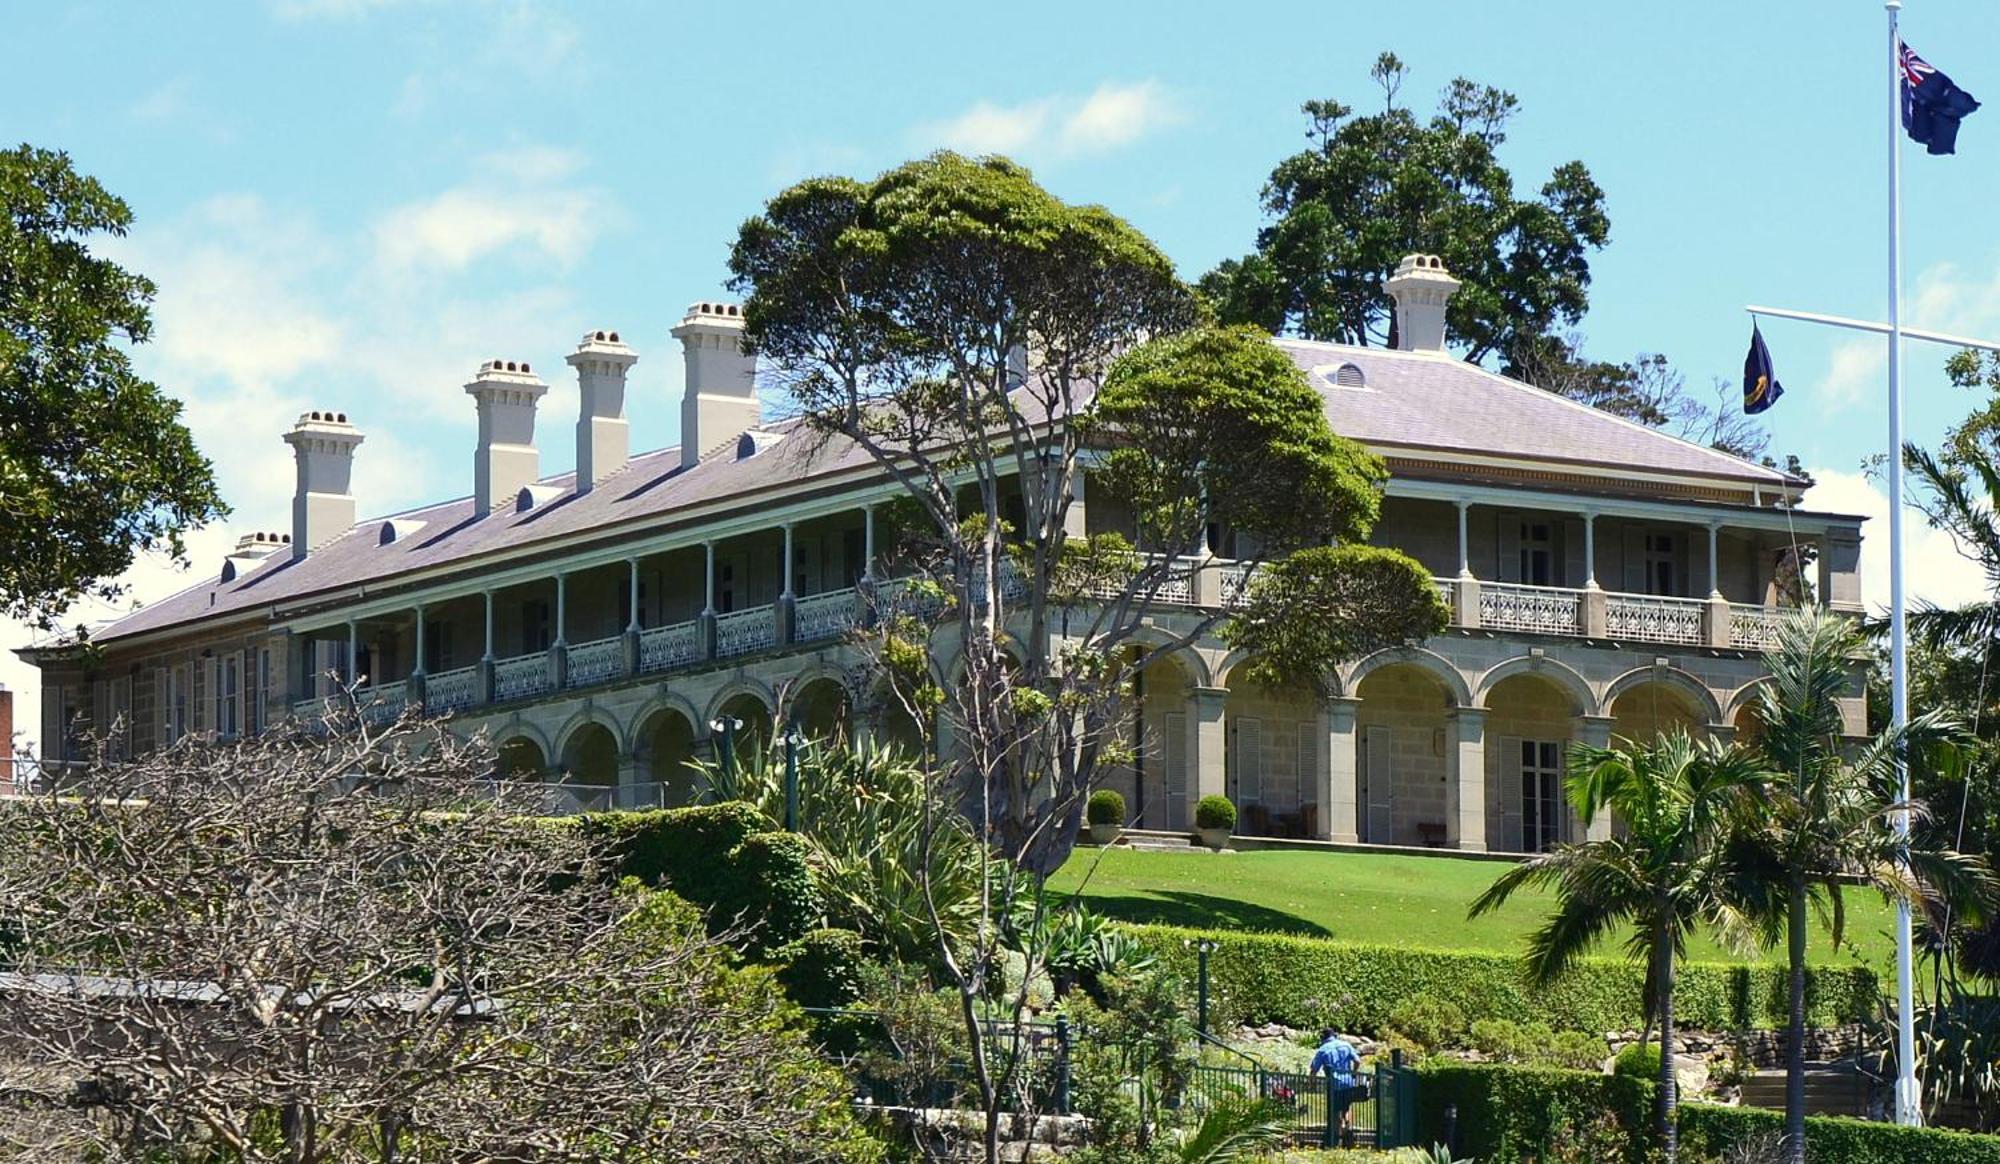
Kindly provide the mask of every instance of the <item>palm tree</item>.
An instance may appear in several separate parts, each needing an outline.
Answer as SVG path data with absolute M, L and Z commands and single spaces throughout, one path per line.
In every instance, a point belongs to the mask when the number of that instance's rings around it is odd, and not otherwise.
M 1581 820 L 1612 811 L 1625 826 L 1622 835 L 1558 847 L 1511 868 L 1472 904 L 1473 917 L 1498 908 L 1516 891 L 1532 887 L 1553 889 L 1557 899 L 1555 914 L 1530 937 L 1526 964 L 1533 979 L 1546 985 L 1618 927 L 1632 926 L 1626 949 L 1646 961 L 1645 1003 L 1650 1021 L 1657 1016 L 1662 1049 L 1657 1116 L 1660 1141 L 1670 1162 L 1677 1152 L 1673 990 L 1675 968 L 1691 930 L 1706 923 L 1733 939 L 1748 940 L 1755 920 L 1738 909 L 1729 888 L 1733 883 L 1730 841 L 1760 802 L 1769 776 L 1743 749 L 1690 738 L 1680 730 L 1650 743 L 1609 750 L 1573 744 L 1566 781 L 1567 795 Z
M 1991 892 L 1991 875 L 1982 860 L 1945 849 L 1911 846 L 1892 828 L 1898 813 L 1922 814 L 1922 805 L 1902 798 L 1900 764 L 1913 751 L 1951 746 L 1957 727 L 1933 713 L 1859 741 L 1846 735 L 1840 699 L 1854 690 L 1854 662 L 1864 654 L 1863 632 L 1853 621 L 1808 608 L 1787 618 L 1765 663 L 1770 677 L 1752 708 L 1761 728 L 1755 745 L 1776 779 L 1757 845 L 1764 872 L 1747 877 L 1738 898 L 1745 912 L 1758 915 L 1770 941 L 1781 931 L 1786 938 L 1789 975 L 1785 1158 L 1794 1164 L 1804 1161 L 1805 966 L 1809 913 L 1815 905 L 1827 919 L 1834 946 L 1844 941 L 1844 888 L 1863 883 L 1904 902 L 1977 898 Z

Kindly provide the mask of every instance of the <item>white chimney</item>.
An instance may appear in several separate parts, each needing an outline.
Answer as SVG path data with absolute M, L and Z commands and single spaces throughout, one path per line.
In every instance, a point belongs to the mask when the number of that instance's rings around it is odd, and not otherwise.
M 1461 283 L 1447 272 L 1440 258 L 1434 255 L 1411 254 L 1404 257 L 1384 287 L 1394 302 L 1398 350 L 1443 352 L 1446 336 L 1445 313 L 1449 301 Z
M 577 370 L 581 399 L 576 431 L 576 493 L 588 493 L 596 483 L 625 467 L 629 454 L 629 426 L 624 415 L 625 382 L 628 369 L 638 358 L 614 331 L 599 330 L 586 334 L 566 362 Z
M 294 448 L 297 473 L 292 517 L 291 556 L 296 561 L 348 531 L 356 521 L 356 505 L 350 488 L 354 450 L 365 438 L 349 423 L 345 413 L 315 410 L 302 415 L 283 439 Z
M 680 442 L 680 461 L 683 468 L 694 466 L 707 449 L 721 447 L 743 432 L 756 427 L 762 418 L 754 380 L 755 358 L 744 350 L 742 309 L 736 304 L 702 302 L 691 305 L 681 323 L 670 332 L 683 343 L 686 375 Z
M 252 569 L 260 562 L 278 552 L 288 548 L 292 541 L 291 537 L 278 531 L 259 531 L 241 535 L 235 548 L 225 559 L 220 581 L 227 582 Z
M 465 385 L 465 391 L 476 399 L 478 414 L 478 445 L 475 456 L 475 507 L 479 516 L 512 504 L 520 489 L 539 478 L 538 451 L 534 443 L 534 423 L 538 400 L 549 390 L 525 362 L 493 360 L 482 363 L 475 380 Z

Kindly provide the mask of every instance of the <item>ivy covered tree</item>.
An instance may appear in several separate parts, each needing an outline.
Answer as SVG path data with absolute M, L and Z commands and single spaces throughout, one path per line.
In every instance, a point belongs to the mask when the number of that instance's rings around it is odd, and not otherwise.
M 1270 681 L 1316 683 L 1340 660 L 1442 630 L 1447 614 L 1419 563 L 1362 545 L 1378 516 L 1383 463 L 1329 428 L 1318 392 L 1263 332 L 1213 325 L 1157 246 L 1103 207 L 1063 203 L 1009 160 L 940 153 L 869 179 L 813 178 L 782 191 L 742 227 L 731 257 L 734 289 L 744 294 L 748 341 L 794 403 L 802 430 L 824 441 L 850 442 L 900 485 L 901 570 L 912 578 L 877 589 L 879 683 L 925 733 L 935 775 L 923 819 L 940 834 L 965 817 L 997 861 L 983 884 L 973 941 L 938 940 L 935 957 L 955 990 L 969 1037 L 975 1089 L 987 1113 L 985 1156 L 994 1161 L 1012 1058 L 989 1049 L 988 1009 L 1002 997 L 1019 1023 L 1041 952 L 1000 979 L 1003 933 L 1039 931 L 1043 879 L 1069 856 L 1090 790 L 1131 755 L 1137 676 L 1150 663 L 1209 634 L 1227 634 L 1259 657 Z M 1081 530 L 1071 507 L 1087 466 L 1090 493 L 1136 515 L 1131 533 Z M 1211 525 L 1234 531 L 1246 584 L 1225 605 L 1207 540 Z M 1168 589 L 1208 602 L 1161 604 Z
M 1428 121 L 1398 100 L 1408 69 L 1396 56 L 1384 52 L 1370 72 L 1382 92 L 1382 110 L 1364 115 L 1335 99 L 1306 102 L 1308 148 L 1278 163 L 1263 191 L 1263 204 L 1271 220 L 1259 233 L 1253 253 L 1221 264 L 1200 282 L 1224 319 L 1314 339 L 1355 344 L 1394 343 L 1394 305 L 1381 287 L 1404 254 L 1435 253 L 1465 284 L 1448 306 L 1449 330 L 1471 360 L 1508 359 L 1520 346 L 1578 322 L 1587 307 L 1588 253 L 1605 245 L 1609 232 L 1603 192 L 1580 160 L 1558 165 L 1534 196 L 1523 198 L 1497 156 L 1518 103 L 1512 94 L 1462 78 L 1452 81 Z
M 124 235 L 132 220 L 131 209 L 94 179 L 77 173 L 64 153 L 23 146 L 0 153 L 0 423 L 0 539 L 9 549 L 0 559 L 0 614 L 51 627 L 80 599 L 118 597 L 117 579 L 143 551 L 163 550 L 181 559 L 184 533 L 226 513 L 210 469 L 180 419 L 181 405 L 133 370 L 125 347 L 148 339 L 154 284 L 90 252 L 94 237 Z

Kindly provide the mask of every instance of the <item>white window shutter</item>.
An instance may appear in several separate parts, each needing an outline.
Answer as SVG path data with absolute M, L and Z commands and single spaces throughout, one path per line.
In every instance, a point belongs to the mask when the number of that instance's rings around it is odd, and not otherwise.
M 1370 843 L 1387 844 L 1394 842 L 1394 799 L 1392 767 L 1393 729 L 1385 725 L 1369 725 L 1363 732 L 1365 794 L 1367 810 L 1365 819 L 1366 834 L 1362 839 Z
M 1263 758 L 1261 720 L 1253 718 L 1238 719 L 1236 732 L 1237 756 L 1237 800 L 1240 805 L 1262 802 L 1262 778 Z
M 1498 774 L 1501 786 L 1501 803 L 1504 844 L 1518 851 L 1527 851 L 1523 817 L 1524 797 L 1522 770 L 1522 758 L 1523 738 L 1516 736 L 1503 736 L 1500 741 L 1501 762 Z

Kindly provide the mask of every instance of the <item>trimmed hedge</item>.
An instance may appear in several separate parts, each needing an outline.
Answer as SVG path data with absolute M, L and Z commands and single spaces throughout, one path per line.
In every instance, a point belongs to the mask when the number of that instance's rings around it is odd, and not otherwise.
M 573 818 L 586 834 L 606 841 L 617 863 L 617 875 L 634 877 L 648 886 L 668 888 L 702 908 L 711 932 L 746 931 L 740 943 L 747 954 L 761 955 L 799 941 L 821 921 L 824 911 L 818 885 L 812 873 L 804 839 L 772 829 L 751 805 L 733 802 L 676 809 L 592 813 Z
M 1419 1066 L 1416 1123 L 1419 1144 L 1445 1143 L 1446 1110 L 1456 1108 L 1455 1156 L 1469 1156 L 1485 1164 L 1508 1164 L 1547 1157 L 1551 1145 L 1568 1136 L 1574 1143 L 1592 1132 L 1607 1114 L 1617 1123 L 1614 1138 L 1625 1143 L 1624 1160 L 1639 1164 L 1652 1146 L 1653 1088 L 1644 1081 L 1596 1073 L 1549 1068 L 1484 1064 L 1430 1063 Z
M 861 998 L 863 991 L 861 971 L 865 959 L 862 936 L 851 929 L 823 928 L 807 933 L 800 941 L 777 952 L 783 963 L 777 974 L 789 997 L 803 1007 L 833 1009 L 851 1005 Z
M 1449 1002 L 1469 1016 L 1536 1022 L 1597 1033 L 1641 1028 L 1642 967 L 1624 960 L 1587 960 L 1553 986 L 1540 990 L 1526 983 L 1518 955 L 1486 952 L 1446 952 L 1350 943 L 1295 935 L 1203 930 L 1138 924 L 1128 928 L 1156 953 L 1164 966 L 1192 981 L 1197 957 L 1187 940 L 1203 936 L 1219 943 L 1210 960 L 1211 1004 L 1227 1022 L 1276 1022 L 1301 1029 L 1332 1025 L 1378 1034 L 1400 1004 L 1417 997 Z M 1692 963 L 1680 968 L 1674 995 L 1678 1021 L 1684 1028 L 1718 1030 L 1784 1027 L 1786 978 L 1782 967 Z M 1862 967 L 1820 967 L 1808 971 L 1807 1020 L 1818 1027 L 1866 1020 L 1876 1013 L 1881 988 L 1874 972 Z
M 1912 1160 L 1928 1164 L 2000 1164 L 2000 1136 L 1901 1126 L 1848 1118 L 1814 1116 L 1807 1119 L 1807 1157 L 1809 1164 L 1901 1164 Z M 1681 1107 L 1680 1122 L 1682 1151 L 1718 1155 L 1753 1136 L 1783 1133 L 1783 1115 L 1773 1111 L 1690 1104 Z

